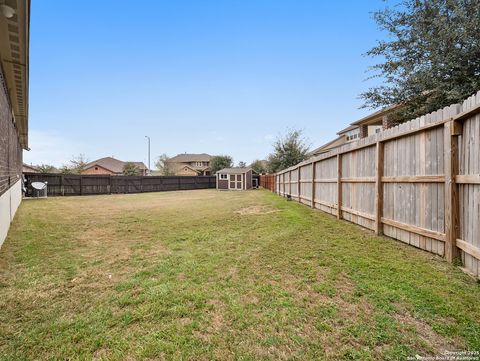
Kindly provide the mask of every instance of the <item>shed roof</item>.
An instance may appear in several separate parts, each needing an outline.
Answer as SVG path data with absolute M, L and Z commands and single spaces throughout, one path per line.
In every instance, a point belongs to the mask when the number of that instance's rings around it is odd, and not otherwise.
M 224 174 L 236 174 L 245 173 L 252 170 L 252 168 L 248 167 L 235 167 L 231 168 L 225 168 L 218 171 L 217 170 L 217 174 L 221 173 Z

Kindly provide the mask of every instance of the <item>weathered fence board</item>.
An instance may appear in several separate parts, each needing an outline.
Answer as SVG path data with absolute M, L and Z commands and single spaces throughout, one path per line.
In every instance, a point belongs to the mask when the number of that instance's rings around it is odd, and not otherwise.
M 274 174 L 268 174 L 264 175 L 260 175 L 260 186 L 273 192 L 277 192 L 278 194 L 278 190 L 275 181 L 276 178 Z
M 116 176 L 90 175 L 56 174 L 32 173 L 24 173 L 27 183 L 27 196 L 32 194 L 30 184 L 35 181 L 48 182 L 48 194 L 54 196 L 81 195 L 109 194 L 116 193 L 134 193 L 185 190 L 216 188 L 216 178 L 213 176 Z
M 480 272 L 480 91 L 460 104 L 453 105 L 360 140 L 350 143 L 308 160 L 276 174 L 275 190 L 278 194 L 291 197 L 303 203 L 411 245 L 444 257 L 451 262 L 459 254 L 467 271 L 479 276 Z

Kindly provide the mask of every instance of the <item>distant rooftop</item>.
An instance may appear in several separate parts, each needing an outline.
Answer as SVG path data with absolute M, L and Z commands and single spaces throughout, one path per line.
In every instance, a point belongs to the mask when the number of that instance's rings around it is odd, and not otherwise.
M 189 163 L 187 162 L 204 161 L 210 161 L 212 157 L 211 155 L 205 153 L 195 154 L 183 153 L 175 156 L 169 159 L 170 162 L 184 162 Z
M 132 163 L 141 170 L 147 169 L 146 165 L 142 162 L 133 162 L 123 161 L 116 159 L 112 157 L 104 157 L 91 162 L 87 164 L 85 168 L 90 168 L 95 165 L 102 167 L 111 171 L 115 173 L 122 173 L 125 163 Z

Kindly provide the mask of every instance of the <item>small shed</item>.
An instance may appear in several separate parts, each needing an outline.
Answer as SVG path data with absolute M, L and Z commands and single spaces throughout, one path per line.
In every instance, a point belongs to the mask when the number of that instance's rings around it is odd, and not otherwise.
M 236 168 L 226 168 L 219 170 L 216 174 L 216 181 L 217 189 L 222 190 L 246 190 L 252 188 L 252 181 L 253 169 L 248 167 L 246 168 L 234 167 Z

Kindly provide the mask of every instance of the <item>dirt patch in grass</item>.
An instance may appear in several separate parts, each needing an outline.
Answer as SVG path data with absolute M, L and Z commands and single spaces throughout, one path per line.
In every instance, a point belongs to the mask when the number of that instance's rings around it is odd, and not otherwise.
M 406 310 L 401 310 L 400 312 L 395 314 L 394 317 L 405 329 L 412 331 L 418 336 L 422 344 L 430 351 L 429 354 L 441 355 L 448 351 L 456 351 L 463 348 L 458 339 L 456 340 L 448 339 L 448 338 L 435 332 L 429 324 L 425 321 L 414 317 Z M 446 324 L 449 321 L 445 320 Z
M 241 215 L 248 215 L 267 214 L 274 213 L 280 211 L 278 209 L 274 209 L 268 206 L 262 205 L 253 205 L 255 206 L 251 206 L 244 208 L 234 212 Z

